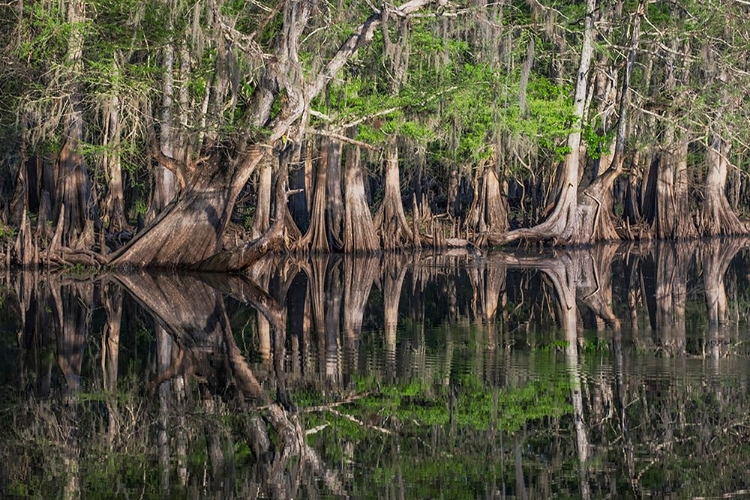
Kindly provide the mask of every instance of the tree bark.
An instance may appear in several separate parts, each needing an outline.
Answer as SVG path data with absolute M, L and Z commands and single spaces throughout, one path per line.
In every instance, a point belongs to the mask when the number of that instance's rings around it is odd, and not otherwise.
M 479 198 L 474 206 L 474 210 L 478 211 L 476 215 L 472 214 L 468 219 L 476 222 L 474 229 L 478 236 L 478 242 L 482 243 L 486 234 L 504 234 L 509 227 L 507 213 L 508 215 L 507 198 L 502 194 L 501 186 L 496 169 L 494 165 L 487 165 L 483 170 L 480 192 Z
M 329 248 L 326 227 L 326 218 L 325 214 L 326 210 L 327 168 L 329 149 L 325 144 L 327 139 L 324 139 L 321 144 L 319 161 L 315 165 L 315 183 L 313 191 L 313 196 L 310 220 L 310 225 L 307 232 L 303 238 L 299 241 L 298 246 L 304 249 L 308 249 L 313 252 L 328 252 Z
M 731 144 L 721 138 L 718 134 L 714 134 L 707 152 L 708 170 L 704 184 L 704 199 L 699 216 L 699 225 L 701 234 L 705 236 L 732 235 L 747 234 L 749 229 L 747 224 L 739 219 L 730 206 L 725 192 L 729 161 L 728 157 L 731 149 Z
M 366 200 L 363 177 L 363 167 L 361 163 L 359 147 L 349 146 L 346 151 L 345 194 L 344 207 L 345 211 L 343 236 L 344 242 L 343 248 L 348 254 L 372 254 L 380 248 L 369 207 Z
M 270 227 L 271 204 L 272 194 L 272 181 L 273 169 L 270 161 L 264 160 L 259 167 L 256 209 L 253 219 L 252 230 L 252 239 L 261 237 Z
M 162 92 L 162 104 L 160 138 L 160 144 L 161 152 L 168 157 L 184 160 L 184 155 L 176 151 L 175 144 L 177 140 L 177 132 L 174 128 L 173 104 L 174 90 L 174 42 L 170 41 L 164 48 L 163 64 L 164 68 L 164 76 Z M 177 187 L 174 173 L 162 164 L 157 164 L 155 168 L 150 202 L 146 216 L 147 223 L 153 221 L 177 195 Z
M 344 246 L 344 205 L 341 187 L 341 164 L 342 144 L 334 138 L 326 142 L 326 146 L 329 150 L 327 155 L 326 196 L 327 201 L 326 212 L 326 224 L 329 248 L 334 251 L 341 251 Z
M 375 217 L 375 227 L 379 231 L 381 246 L 384 250 L 393 250 L 411 246 L 414 240 L 412 232 L 405 215 L 401 197 L 398 158 L 398 147 L 393 143 L 386 148 L 385 171 L 385 192 L 382 204 Z
M 108 185 L 107 192 L 102 209 L 102 221 L 107 225 L 110 232 L 118 232 L 129 227 L 125 214 L 120 146 L 121 140 L 121 130 L 120 113 L 121 103 L 119 95 L 112 95 L 105 109 L 104 116 L 105 126 L 104 145 L 107 149 L 104 158 L 104 164 L 108 179 Z M 119 54 L 115 54 L 116 61 Z

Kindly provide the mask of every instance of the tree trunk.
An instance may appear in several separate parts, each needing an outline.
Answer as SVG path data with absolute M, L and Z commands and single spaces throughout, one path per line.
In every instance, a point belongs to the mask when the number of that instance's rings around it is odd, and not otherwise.
M 169 168 L 185 188 L 174 202 L 134 239 L 111 257 L 110 263 L 115 266 L 136 267 L 196 267 L 200 265 L 212 270 L 243 269 L 261 253 L 283 244 L 285 221 L 278 217 L 267 233 L 253 247 L 243 246 L 233 252 L 220 254 L 222 237 L 238 195 L 269 145 L 281 146 L 289 137 L 290 128 L 297 123 L 294 135 L 299 141 L 304 132 L 304 123 L 298 124 L 308 108 L 308 103 L 317 96 L 360 47 L 370 44 L 373 33 L 382 24 L 384 13 L 376 12 L 354 30 L 337 51 L 309 81 L 304 80 L 298 49 L 300 37 L 307 25 L 311 4 L 300 1 L 289 1 L 283 5 L 283 28 L 274 47 L 274 57 L 269 60 L 265 74 L 287 91 L 280 110 L 272 119 L 269 106 L 261 115 L 256 113 L 254 123 L 265 128 L 264 142 L 248 144 L 244 136 L 237 139 L 234 158 L 225 158 L 226 147 L 212 149 L 208 157 L 195 160 L 189 154 L 183 159 L 167 156 L 157 147 L 151 149 L 158 161 Z M 394 9 L 394 14 L 404 18 L 428 4 L 428 0 L 413 0 Z M 277 199 L 281 196 L 285 203 L 286 175 L 280 175 L 277 185 Z M 249 259 L 241 254 L 249 250 L 252 254 Z M 325 205 L 325 193 L 321 202 Z
M 217 154 L 210 157 L 199 170 L 182 165 L 181 175 L 193 174 L 186 190 L 142 231 L 125 246 L 112 255 L 110 264 L 116 267 L 137 267 L 186 268 L 195 267 L 209 257 L 219 253 L 222 248 L 222 237 L 232 212 L 237 195 L 265 154 L 260 147 L 253 147 L 237 160 L 235 168 L 223 164 L 226 160 Z M 159 160 L 169 162 L 168 157 Z
M 328 252 L 329 249 L 326 231 L 326 222 L 325 211 L 326 207 L 327 165 L 329 149 L 322 143 L 320 150 L 320 158 L 316 166 L 316 171 L 310 220 L 310 225 L 307 232 L 303 238 L 299 241 L 298 246 L 304 249 L 308 249 L 313 252 Z
M 646 0 L 640 0 L 633 19 L 628 58 L 625 65 L 618 109 L 619 116 L 611 161 L 606 171 L 601 176 L 596 176 L 590 185 L 583 190 L 583 195 L 579 200 L 581 212 L 593 212 L 594 216 L 588 231 L 582 229 L 581 233 L 577 238 L 578 242 L 587 243 L 595 241 L 608 241 L 620 239 L 615 227 L 613 209 L 613 188 L 616 180 L 622 174 L 625 157 L 625 145 L 628 120 L 630 84 L 640 39 L 640 22 L 646 11 Z M 611 155 L 603 155 L 601 159 L 605 161 Z
M 308 159 L 311 164 L 311 146 L 309 140 L 304 140 L 301 146 L 301 157 L 304 159 L 301 166 L 297 166 L 290 171 L 289 178 L 290 189 L 294 191 L 301 190 L 289 198 L 289 209 L 292 217 L 295 223 L 302 233 L 306 233 L 310 225 L 310 215 L 308 210 L 312 189 L 312 185 L 307 181 Z
M 79 150 L 82 139 L 82 119 L 79 111 L 73 113 L 73 115 L 66 124 L 64 133 L 65 141 L 58 162 L 58 174 L 55 200 L 57 201 L 55 219 L 59 217 L 61 205 L 65 205 L 62 245 L 67 246 L 74 246 L 85 232 L 87 221 L 92 220 L 93 202 L 88 172 Z
M 108 185 L 107 194 L 102 209 L 102 221 L 107 225 L 110 232 L 118 232 L 129 227 L 125 214 L 122 173 L 120 158 L 121 125 L 120 120 L 120 111 L 121 103 L 118 95 L 113 95 L 107 104 L 104 114 L 105 128 L 104 145 L 107 149 L 104 158 L 104 164 L 108 179 Z
M 478 235 L 478 242 L 483 242 L 484 236 L 489 233 L 494 234 L 502 234 L 506 232 L 508 228 L 508 215 L 507 200 L 501 191 L 501 185 L 494 165 L 490 165 L 485 167 L 483 172 L 479 198 L 473 208 L 478 214 L 470 216 L 470 220 L 476 221 L 476 225 L 473 229 Z
M 178 154 L 174 146 L 177 139 L 177 133 L 174 129 L 174 119 L 172 110 L 174 93 L 174 44 L 171 40 L 164 49 L 164 76 L 162 92 L 162 107 L 160 137 L 160 144 L 161 152 L 168 157 L 184 160 L 181 150 Z M 147 222 L 153 221 L 175 197 L 177 193 L 176 179 L 172 171 L 162 164 L 158 164 L 155 168 L 151 197 L 146 217 Z
M 414 240 L 413 235 L 405 216 L 400 189 L 398 157 L 398 147 L 393 143 L 386 147 L 385 174 L 385 193 L 383 202 L 375 218 L 375 227 L 379 230 L 381 245 L 384 250 L 393 250 L 411 246 Z
M 528 241 L 552 240 L 563 243 L 591 241 L 593 231 L 594 215 L 590 212 L 578 214 L 579 157 L 581 145 L 581 131 L 588 88 L 589 69 L 594 49 L 594 17 L 597 6 L 597 0 L 586 0 L 585 26 L 579 67 L 577 72 L 573 116 L 572 131 L 568 136 L 567 143 L 568 151 L 559 176 L 561 183 L 561 190 L 553 212 L 547 220 L 535 227 L 518 229 L 502 235 L 488 234 L 488 241 L 494 245 L 502 245 L 522 238 Z
M 82 71 L 83 31 L 81 26 L 86 19 L 83 2 L 74 1 L 69 3 L 68 22 L 73 26 L 68 41 L 67 61 L 70 66 L 67 84 L 70 97 L 70 106 L 63 130 L 63 145 L 57 163 L 56 193 L 55 200 L 56 204 L 55 219 L 59 216 L 61 205 L 65 205 L 62 242 L 66 246 L 75 245 L 85 229 L 88 220 L 92 218 L 93 200 L 88 172 L 80 152 L 83 140 L 82 98 L 78 73 Z
M 256 209 L 253 219 L 252 230 L 252 238 L 255 239 L 263 235 L 270 227 L 270 219 L 272 192 L 272 179 L 273 169 L 270 161 L 264 160 L 259 167 Z
M 345 190 L 344 249 L 349 254 L 371 254 L 379 250 L 379 244 L 370 211 L 365 195 L 363 176 L 363 168 L 361 163 L 359 147 L 353 146 L 347 148 L 345 180 Z
M 656 205 L 654 225 L 657 238 L 662 239 L 666 239 L 675 237 L 675 221 L 677 217 L 675 200 L 674 171 L 674 161 L 672 151 L 668 150 L 662 150 L 659 155 L 656 178 L 656 197 L 655 201 Z
M 704 185 L 704 200 L 700 210 L 699 221 L 700 233 L 705 236 L 748 234 L 748 225 L 740 220 L 729 205 L 725 192 L 729 161 L 728 158 L 731 147 L 730 143 L 723 140 L 719 135 L 715 134 L 709 147 L 707 153 L 708 170 Z
M 341 187 L 341 160 L 342 146 L 340 142 L 332 139 L 324 142 L 328 150 L 327 158 L 326 193 L 327 204 L 326 209 L 326 224 L 329 248 L 333 251 L 341 251 L 344 246 L 343 238 L 344 224 L 344 205 Z

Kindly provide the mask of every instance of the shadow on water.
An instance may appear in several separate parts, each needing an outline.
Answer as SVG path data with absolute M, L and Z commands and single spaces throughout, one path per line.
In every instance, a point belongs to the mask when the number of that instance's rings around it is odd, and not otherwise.
M 25 273 L 2 278 L 0 336 L 2 376 L 0 492 L 4 497 L 283 498 L 315 497 L 492 498 L 663 496 L 716 496 L 747 493 L 750 450 L 748 323 L 750 316 L 748 241 L 729 238 L 672 245 L 608 246 L 541 254 L 421 254 L 355 258 L 332 255 L 306 259 L 268 258 L 245 276 L 136 273 L 90 277 Z

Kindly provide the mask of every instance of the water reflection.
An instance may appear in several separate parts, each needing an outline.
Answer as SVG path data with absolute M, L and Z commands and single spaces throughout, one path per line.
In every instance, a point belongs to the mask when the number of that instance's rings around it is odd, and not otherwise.
M 679 245 L 608 246 L 540 254 L 389 255 L 363 258 L 316 256 L 302 260 L 278 258 L 264 260 L 247 276 L 185 275 L 139 273 L 91 277 L 39 274 L 8 275 L 2 279 L 2 384 L 0 492 L 3 496 L 238 498 L 347 497 L 486 497 L 719 496 L 747 491 L 750 363 L 747 348 L 747 240 L 710 240 Z

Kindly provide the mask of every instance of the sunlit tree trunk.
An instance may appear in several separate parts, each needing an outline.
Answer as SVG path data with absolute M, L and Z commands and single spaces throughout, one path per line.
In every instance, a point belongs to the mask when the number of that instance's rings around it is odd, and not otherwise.
M 174 72 L 175 54 L 175 46 L 174 41 L 170 40 L 163 49 L 163 69 L 164 73 L 162 85 L 162 96 L 160 124 L 160 147 L 163 154 L 171 158 L 185 159 L 180 148 L 175 147 L 178 135 L 173 109 L 175 92 Z M 150 202 L 146 216 L 146 221 L 151 222 L 175 197 L 177 193 L 176 179 L 172 171 L 162 164 L 157 164 L 155 168 Z M 165 0 L 166 8 L 171 8 L 171 0 Z
M 341 251 L 344 246 L 344 204 L 341 186 L 341 164 L 342 146 L 340 142 L 336 140 L 327 141 L 326 147 L 330 150 L 327 155 L 326 198 L 327 202 L 326 211 L 326 225 L 330 249 L 336 251 Z
M 731 149 L 731 144 L 719 135 L 714 133 L 707 151 L 707 163 L 708 169 L 704 185 L 704 199 L 699 216 L 699 224 L 701 233 L 705 236 L 730 235 L 747 234 L 748 230 L 747 224 L 739 220 L 729 203 L 725 193 L 729 162 L 729 156 Z
M 382 204 L 375 217 L 375 226 L 379 233 L 382 250 L 388 250 L 399 249 L 412 246 L 413 242 L 413 235 L 405 215 L 401 196 L 398 151 L 397 145 L 393 142 L 386 147 L 385 160 L 385 192 Z
M 576 84 L 574 98 L 572 132 L 568 135 L 567 142 L 568 153 L 558 176 L 561 184 L 561 189 L 553 212 L 546 221 L 534 227 L 515 230 L 502 235 L 489 235 L 489 242 L 498 246 L 522 238 L 530 241 L 549 240 L 560 242 L 581 242 L 590 241 L 594 224 L 595 212 L 578 213 L 579 206 L 577 193 L 579 181 L 579 156 L 581 145 L 581 132 L 588 89 L 589 69 L 594 50 L 594 39 L 595 35 L 594 20 L 595 12 L 598 4 L 597 0 L 586 0 L 585 22 L 579 67 L 576 76 Z
M 369 207 L 368 207 L 364 189 L 363 168 L 360 157 L 360 151 L 358 147 L 348 147 L 346 151 L 346 162 L 344 203 L 345 207 L 344 220 L 344 250 L 348 253 L 360 253 L 369 254 L 375 252 L 380 248 Z
M 264 234 L 270 227 L 270 223 L 272 192 L 272 181 L 273 169 L 270 161 L 264 159 L 258 169 L 258 176 L 257 199 L 255 213 L 253 217 L 252 234 L 252 238 L 258 238 Z

